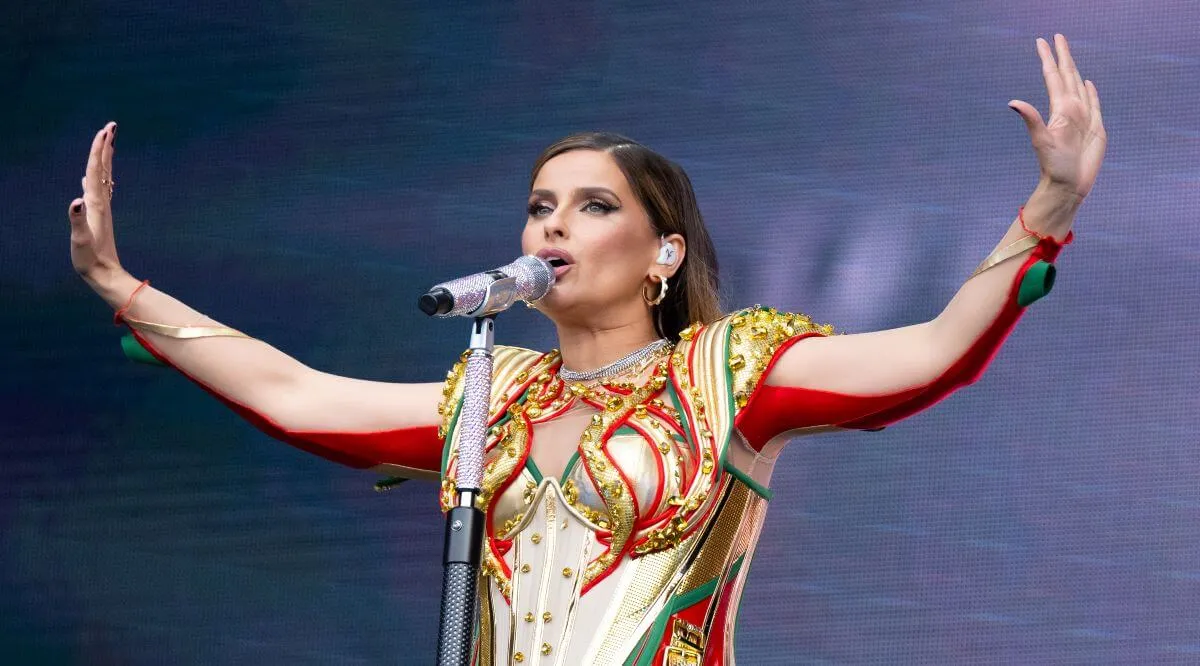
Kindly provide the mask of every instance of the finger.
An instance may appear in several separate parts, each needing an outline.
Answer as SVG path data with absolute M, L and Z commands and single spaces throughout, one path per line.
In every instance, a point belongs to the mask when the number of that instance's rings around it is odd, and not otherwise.
M 1086 113 L 1090 118 L 1091 112 L 1091 101 L 1088 92 L 1082 79 L 1076 76 L 1077 82 L 1075 83 L 1076 95 L 1083 103 Z
M 1090 120 L 1091 128 L 1101 136 L 1106 138 L 1106 133 L 1104 129 L 1098 92 L 1093 82 L 1088 80 L 1085 85 L 1088 96 L 1091 115 Z
M 82 198 L 75 198 L 70 204 L 68 210 L 68 216 L 71 223 L 73 224 L 81 223 L 86 221 L 86 214 L 84 210 L 84 202 Z
M 1059 65 L 1060 75 L 1072 94 L 1078 95 L 1081 100 L 1086 98 L 1083 82 L 1070 51 L 1069 45 L 1065 36 L 1061 34 L 1055 34 L 1055 48 Z
M 112 178 L 112 159 L 115 148 L 115 139 L 117 131 L 117 125 L 114 121 L 110 126 L 107 138 L 102 147 L 101 155 L 102 177 Z
M 81 244 L 87 241 L 91 238 L 91 231 L 86 220 L 87 211 L 85 201 L 81 198 L 75 198 L 68 207 L 68 217 L 70 222 L 71 232 L 71 239 L 73 243 Z
M 84 199 L 93 205 L 101 204 L 103 197 L 107 195 L 107 190 L 100 183 L 104 144 L 107 140 L 111 122 L 97 133 L 93 140 L 83 180 Z
M 1009 107 L 1019 114 L 1026 125 L 1032 141 L 1036 143 L 1040 140 L 1042 133 L 1046 131 L 1045 123 L 1041 115 L 1035 107 L 1028 103 L 1020 100 L 1013 100 L 1008 103 Z
M 1042 38 L 1038 38 L 1036 43 L 1042 66 L 1042 70 L 1049 98 L 1051 116 L 1055 115 L 1066 92 L 1064 83 L 1048 42 Z

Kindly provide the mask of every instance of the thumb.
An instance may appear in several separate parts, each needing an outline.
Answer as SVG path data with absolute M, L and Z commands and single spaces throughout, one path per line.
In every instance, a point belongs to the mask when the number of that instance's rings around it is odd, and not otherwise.
M 1035 107 L 1028 103 L 1020 100 L 1013 100 L 1008 103 L 1008 107 L 1015 111 L 1022 119 L 1025 123 L 1029 132 L 1031 139 L 1036 142 L 1039 136 L 1045 129 L 1045 123 L 1041 115 Z
M 71 230 L 71 236 L 73 244 L 85 244 L 90 241 L 92 234 L 86 219 L 86 205 L 82 198 L 77 198 L 71 202 L 68 210 L 68 214 Z

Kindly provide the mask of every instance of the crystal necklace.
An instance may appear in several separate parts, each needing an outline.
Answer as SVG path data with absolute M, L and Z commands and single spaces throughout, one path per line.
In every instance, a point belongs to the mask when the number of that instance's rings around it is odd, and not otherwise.
M 664 338 L 652 342 L 641 348 L 625 356 L 599 368 L 588 371 L 576 371 L 561 367 L 557 373 L 560 378 L 567 381 L 584 382 L 617 375 L 637 365 L 671 344 L 669 340 Z

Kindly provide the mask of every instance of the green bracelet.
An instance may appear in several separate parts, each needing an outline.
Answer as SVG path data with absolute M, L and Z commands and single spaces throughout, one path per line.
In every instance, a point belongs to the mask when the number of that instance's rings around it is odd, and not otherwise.
M 134 335 L 127 333 L 121 337 L 121 346 L 124 353 L 127 358 L 136 362 L 144 363 L 153 365 L 164 366 L 167 365 L 154 356 L 147 350 L 141 344 Z
M 1018 289 L 1017 302 L 1019 306 L 1025 307 L 1035 302 L 1050 292 L 1054 285 L 1056 274 L 1056 269 L 1054 265 L 1044 261 L 1037 261 L 1028 268 Z

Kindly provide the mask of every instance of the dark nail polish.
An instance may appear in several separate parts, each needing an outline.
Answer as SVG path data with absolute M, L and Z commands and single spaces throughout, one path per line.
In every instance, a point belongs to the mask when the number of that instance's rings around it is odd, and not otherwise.
M 114 125 L 111 131 L 111 137 L 110 142 L 114 144 L 115 144 L 116 135 L 117 131 L 117 127 Z
M 82 204 L 78 203 L 76 203 L 72 208 L 72 213 L 76 214 L 80 213 L 82 208 Z

